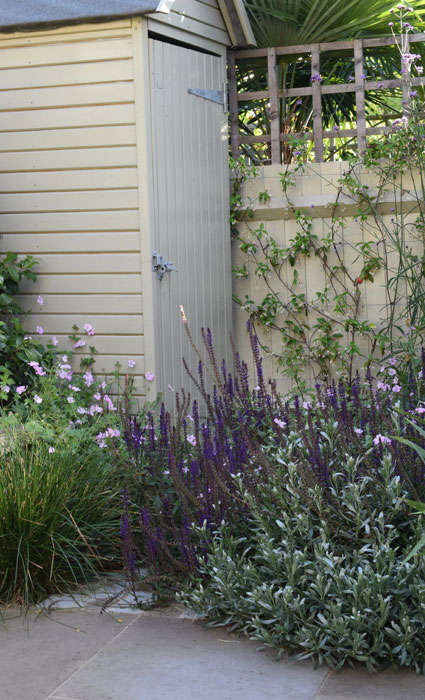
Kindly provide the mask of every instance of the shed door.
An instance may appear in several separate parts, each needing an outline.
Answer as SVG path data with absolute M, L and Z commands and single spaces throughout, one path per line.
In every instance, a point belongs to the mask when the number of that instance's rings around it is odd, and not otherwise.
M 227 118 L 222 105 L 188 93 L 188 88 L 222 90 L 226 75 L 225 59 L 156 40 L 149 39 L 153 160 L 154 212 L 154 249 L 178 269 L 165 273 L 161 281 L 154 275 L 154 307 L 156 318 L 156 367 L 158 386 L 171 401 L 173 396 L 167 386 L 190 389 L 192 396 L 196 393 L 183 368 L 182 357 L 186 358 L 190 367 L 196 371 L 197 365 L 196 356 L 187 339 L 179 313 L 179 304 L 184 307 L 194 339 L 201 345 L 201 327 L 213 330 L 217 360 L 229 359 L 229 332 L 231 328 L 231 271 L 229 217 L 229 191 Z

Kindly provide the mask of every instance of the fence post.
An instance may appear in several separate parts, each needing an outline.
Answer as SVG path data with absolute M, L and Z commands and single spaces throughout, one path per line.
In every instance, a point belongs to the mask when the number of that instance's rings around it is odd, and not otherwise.
M 315 162 L 323 162 L 323 133 L 322 110 L 321 88 L 320 73 L 320 49 L 319 44 L 312 44 L 311 49 L 312 94 L 313 112 L 313 129 L 315 156 Z
M 238 113 L 237 88 L 235 54 L 230 49 L 227 53 L 229 92 L 229 110 L 230 132 L 231 155 L 235 159 L 239 159 L 239 136 Z
M 268 60 L 268 78 L 269 92 L 271 132 L 271 160 L 272 164 L 281 164 L 280 130 L 280 119 L 278 97 L 277 77 L 276 56 L 276 48 L 268 48 L 267 52 Z
M 361 39 L 359 40 L 354 40 L 354 53 L 356 89 L 356 107 L 357 129 L 358 152 L 360 154 L 366 152 L 366 130 L 365 107 L 364 73 L 363 60 L 363 43 Z

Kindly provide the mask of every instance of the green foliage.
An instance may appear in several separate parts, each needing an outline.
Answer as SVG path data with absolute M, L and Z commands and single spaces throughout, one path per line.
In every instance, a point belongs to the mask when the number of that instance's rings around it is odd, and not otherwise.
M 36 275 L 33 268 L 39 263 L 33 256 L 28 255 L 19 260 L 16 253 L 7 252 L 0 262 L 0 386 L 16 386 L 30 382 L 31 373 L 27 366 L 30 361 L 40 361 L 45 353 L 44 348 L 39 341 L 28 336 L 22 326 L 22 318 L 25 312 L 16 299 L 22 280 L 29 280 L 35 283 Z M 0 395 L 3 400 L 8 398 L 2 391 Z
M 247 503 L 246 527 L 237 533 L 224 523 L 211 540 L 199 576 L 193 577 L 181 599 L 196 611 L 206 615 L 217 624 L 230 624 L 280 654 L 286 649 L 293 650 L 297 659 L 311 658 L 315 664 L 326 663 L 333 668 L 340 668 L 344 663 L 364 662 L 371 672 L 388 663 L 415 667 L 418 672 L 425 673 L 425 644 L 422 631 L 425 623 L 423 600 L 425 593 L 425 557 L 416 557 L 410 564 L 403 561 L 409 542 L 418 534 L 418 523 L 410 517 L 404 500 L 405 492 L 398 477 L 394 476 L 390 455 L 383 455 L 380 472 L 380 484 L 372 488 L 370 477 L 358 477 L 356 461 L 341 454 L 341 470 L 332 476 L 328 496 L 324 497 L 320 487 L 307 487 L 302 472 L 287 453 L 283 452 L 276 457 L 274 470 L 258 486 L 255 496 L 245 489 L 243 479 L 238 480 L 240 495 Z M 202 529 L 197 531 L 200 540 L 206 542 L 206 531 Z
M 31 419 L 22 425 L 11 413 L 1 424 L 0 483 L 0 600 L 26 605 L 42 600 L 48 593 L 68 591 L 75 584 L 92 578 L 118 561 L 120 553 L 119 530 L 120 504 L 111 460 L 100 451 L 87 430 L 72 431 L 69 427 L 57 432 L 47 425 Z

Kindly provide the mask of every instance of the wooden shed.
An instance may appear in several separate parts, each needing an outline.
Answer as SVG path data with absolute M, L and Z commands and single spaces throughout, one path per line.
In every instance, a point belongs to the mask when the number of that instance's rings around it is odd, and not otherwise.
M 28 332 L 40 325 L 48 338 L 56 335 L 62 347 L 71 347 L 68 337 L 73 325 L 91 324 L 95 330 L 93 341 L 98 351 L 97 370 L 112 371 L 116 362 L 136 376 L 137 393 L 143 396 L 150 385 L 151 394 L 187 384 L 181 362 L 182 354 L 192 362 L 196 359 L 186 340 L 177 308 L 183 304 L 197 339 L 202 325 L 213 330 L 218 356 L 228 356 L 228 335 L 231 328 L 231 276 L 228 193 L 226 81 L 226 46 L 255 43 L 241 0 L 83 0 L 0 0 L 0 229 L 3 249 L 40 257 L 38 282 L 24 289 L 21 299 L 24 308 L 33 312 L 27 319 Z M 149 385 L 143 376 L 149 372 L 156 377 Z M 45 297 L 42 308 L 37 303 L 37 295 Z M 128 360 L 137 362 L 129 371 Z

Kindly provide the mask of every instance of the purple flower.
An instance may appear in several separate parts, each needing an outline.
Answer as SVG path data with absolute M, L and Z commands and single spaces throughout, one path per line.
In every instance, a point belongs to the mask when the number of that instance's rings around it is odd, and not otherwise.
M 44 299 L 43 296 L 39 295 L 37 299 L 38 304 L 42 307 L 44 303 Z
M 391 444 L 391 439 L 390 439 L 387 437 L 380 434 L 377 434 L 373 440 L 373 442 L 375 445 L 382 444 Z
M 146 372 L 145 375 L 146 380 L 150 382 L 152 382 L 154 380 L 155 376 L 150 372 Z
M 25 385 L 21 385 L 16 388 L 16 392 L 19 396 L 20 395 L 25 392 L 26 388 L 26 386 Z
M 53 336 L 51 341 L 54 347 L 55 345 L 55 348 L 58 344 L 58 341 L 56 337 L 57 336 Z
M 275 418 L 274 421 L 275 424 L 278 425 L 279 428 L 283 429 L 285 426 L 286 422 L 277 418 Z
M 401 386 L 396 384 L 392 387 L 392 391 L 395 393 L 399 393 L 401 390 Z
M 72 396 L 68 396 L 67 398 L 67 402 L 70 404 L 74 403 L 75 402 L 75 398 Z
M 10 392 L 10 387 L 7 385 L 5 385 L 0 387 L 1 391 L 2 391 L 7 394 Z
M 301 105 L 303 103 L 302 99 L 298 99 L 296 103 L 296 104 Z
M 41 336 L 44 332 L 44 330 L 41 326 L 37 325 L 36 328 L 36 333 L 40 334 Z
M 420 414 L 425 413 L 425 407 L 421 406 L 420 406 L 415 409 L 416 414 L 417 413 Z
M 81 338 L 74 343 L 74 349 L 76 349 L 80 347 L 83 347 L 87 344 Z
M 354 432 L 359 435 L 363 434 L 363 430 L 360 428 L 354 428 Z
M 128 365 L 130 368 L 134 368 L 136 364 L 136 361 L 134 360 L 128 360 Z
M 34 398 L 34 402 L 38 404 L 41 404 L 43 399 L 39 396 L 36 393 L 33 398 Z
M 187 440 L 191 445 L 196 446 L 197 443 L 195 435 L 191 434 L 188 434 L 187 436 Z
M 55 452 L 55 448 L 51 446 L 48 449 L 49 454 L 53 454 Z

